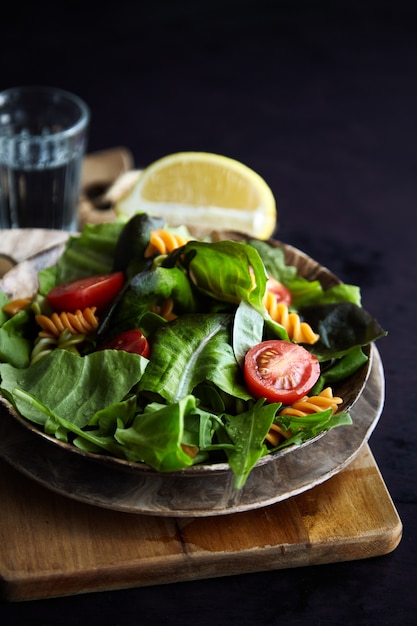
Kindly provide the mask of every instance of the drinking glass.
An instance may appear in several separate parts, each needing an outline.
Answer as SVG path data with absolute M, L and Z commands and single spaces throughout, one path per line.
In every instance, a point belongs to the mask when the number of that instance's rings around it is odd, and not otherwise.
M 46 86 L 23 86 L 0 91 L 0 228 L 46 228 L 65 230 L 76 230 L 78 225 L 78 204 L 82 163 L 85 152 L 90 114 L 88 106 L 77 96 L 64 90 Z

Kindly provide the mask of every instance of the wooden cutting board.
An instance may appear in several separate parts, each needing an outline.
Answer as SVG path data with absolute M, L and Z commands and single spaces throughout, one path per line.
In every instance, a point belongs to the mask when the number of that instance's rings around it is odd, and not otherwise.
M 370 450 L 367 444 L 352 463 L 341 472 L 313 489 L 269 507 L 225 516 L 189 518 L 154 517 L 113 511 L 87 505 L 54 493 L 24 476 L 1 460 L 0 465 L 0 546 L 0 587 L 3 597 L 11 601 L 29 600 L 190 580 L 367 558 L 387 554 L 396 548 L 402 536 L 402 525 Z
M 225 516 L 189 518 L 154 517 L 113 511 L 84 504 L 57 494 L 36 483 L 0 460 L 0 593 L 10 601 L 28 600 L 261 571 L 368 558 L 386 554 L 395 549 L 401 539 L 402 524 L 369 447 L 365 445 L 353 462 L 341 472 L 315 488 L 272 506 Z M 84 190 L 100 190 L 133 164 L 124 148 L 88 156 L 84 172 Z M 0 251 L 20 261 L 43 248 L 65 240 L 67 234 L 56 232 L 36 231 L 1 231 L 0 236 Z M 102 221 L 100 210 L 93 206 L 86 192 L 80 213 L 90 221 Z

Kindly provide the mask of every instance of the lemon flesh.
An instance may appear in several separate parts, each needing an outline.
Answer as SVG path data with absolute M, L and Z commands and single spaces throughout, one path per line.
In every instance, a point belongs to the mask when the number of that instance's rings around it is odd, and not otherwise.
M 163 217 L 168 225 L 174 227 L 182 225 L 211 229 L 235 230 L 262 239 L 268 239 L 272 234 L 276 225 L 276 204 L 271 190 L 263 178 L 249 167 L 231 158 L 211 153 L 197 152 L 182 152 L 166 156 L 150 164 L 140 175 L 129 190 L 117 200 L 115 207 L 116 213 L 121 216 L 130 217 L 136 213 L 143 213 Z

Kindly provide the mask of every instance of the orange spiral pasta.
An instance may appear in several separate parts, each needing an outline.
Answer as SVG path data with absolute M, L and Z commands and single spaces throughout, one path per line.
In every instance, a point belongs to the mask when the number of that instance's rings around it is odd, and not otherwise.
M 31 297 L 27 298 L 24 298 L 12 300 L 2 307 L 2 310 L 6 313 L 11 316 L 15 315 L 26 308 L 32 301 Z
M 168 254 L 187 243 L 188 239 L 180 235 L 172 233 L 164 229 L 159 229 L 151 232 L 150 237 L 150 241 L 144 255 L 147 258 L 154 256 L 156 254 Z
M 95 315 L 96 307 L 87 307 L 84 311 L 78 310 L 74 313 L 60 312 L 62 313 L 54 313 L 50 316 L 39 314 L 35 316 L 36 321 L 42 329 L 39 333 L 39 337 L 59 337 L 64 330 L 69 331 L 72 335 L 81 334 L 85 335 L 94 332 L 98 327 L 99 322 L 97 316 Z
M 333 396 L 332 388 L 328 387 L 321 391 L 317 396 L 305 396 L 295 402 L 290 406 L 285 407 L 279 411 L 278 415 L 283 416 L 302 417 L 323 411 L 332 410 L 332 414 L 336 413 L 338 406 L 344 401 L 339 396 Z M 285 430 L 278 424 L 273 423 L 270 428 L 265 440 L 274 447 L 278 445 L 284 439 L 288 439 L 292 434 L 291 430 Z
M 170 321 L 177 318 L 177 315 L 173 311 L 174 306 L 174 302 L 172 298 L 168 298 L 160 305 L 155 305 L 152 309 L 153 312 L 156 313 L 165 319 L 165 320 Z
M 285 430 L 278 424 L 273 423 L 270 428 L 264 440 L 275 447 L 284 439 L 288 439 L 292 434 L 290 430 Z
M 302 417 L 330 409 L 332 410 L 332 415 L 336 412 L 339 405 L 343 402 L 342 398 L 333 395 L 331 387 L 327 387 L 321 391 L 317 396 L 305 396 L 288 407 L 283 408 L 279 413 L 279 415 L 285 415 Z
M 296 343 L 315 344 L 320 338 L 319 334 L 315 333 L 309 324 L 305 322 L 301 322 L 300 317 L 297 313 L 290 313 L 287 305 L 279 302 L 273 293 L 266 291 L 263 300 L 264 305 L 272 319 L 283 326 L 287 331 L 289 338 Z

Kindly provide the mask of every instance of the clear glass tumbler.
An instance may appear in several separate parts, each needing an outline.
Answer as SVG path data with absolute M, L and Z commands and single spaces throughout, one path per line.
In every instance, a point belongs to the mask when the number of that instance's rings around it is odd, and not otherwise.
M 44 86 L 21 86 L 0 92 L 0 228 L 47 228 L 65 230 L 76 230 L 78 225 L 78 204 L 82 163 L 85 152 L 90 115 L 89 108 L 78 96 L 60 89 Z

